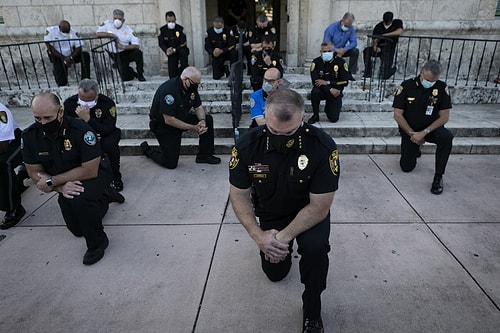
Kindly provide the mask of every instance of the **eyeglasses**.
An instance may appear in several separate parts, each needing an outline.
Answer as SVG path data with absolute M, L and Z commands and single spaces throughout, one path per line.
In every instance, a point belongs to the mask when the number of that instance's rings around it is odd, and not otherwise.
M 264 78 L 264 81 L 269 83 L 272 84 L 276 82 L 278 80 L 276 79 L 268 79 Z

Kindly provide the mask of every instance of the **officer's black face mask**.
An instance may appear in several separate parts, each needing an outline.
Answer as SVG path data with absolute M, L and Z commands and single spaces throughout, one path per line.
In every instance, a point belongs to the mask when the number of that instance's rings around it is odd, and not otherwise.
M 271 56 L 273 52 L 273 49 L 271 48 L 264 48 L 263 50 L 263 54 L 266 56 Z
M 43 131 L 46 135 L 51 136 L 55 136 L 55 135 L 58 131 L 61 125 L 61 123 L 58 118 L 60 110 L 59 109 L 56 118 L 52 121 L 48 122 L 44 124 L 38 123 L 41 127 Z
M 186 88 L 186 91 L 189 93 L 196 93 L 198 88 L 199 84 L 196 83 L 189 78 L 188 77 L 189 83 L 189 87 Z
M 268 140 L 270 147 L 274 148 L 277 152 L 281 154 L 285 154 L 289 152 L 297 143 L 299 138 L 302 126 L 300 126 L 293 134 L 289 135 L 277 135 L 270 132 L 268 127 L 266 132 Z

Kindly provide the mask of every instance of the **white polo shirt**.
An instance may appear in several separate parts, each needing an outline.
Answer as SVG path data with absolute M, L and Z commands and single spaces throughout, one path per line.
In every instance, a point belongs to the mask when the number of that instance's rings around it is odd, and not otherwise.
M 69 34 L 67 35 L 62 34 L 58 26 L 52 26 L 47 28 L 46 33 L 44 37 L 44 41 L 49 43 L 61 54 L 66 57 L 71 55 L 74 48 L 83 47 L 83 42 L 78 36 L 77 32 L 71 27 Z
M 9 141 L 15 139 L 14 130 L 18 127 L 14 120 L 10 110 L 4 105 L 0 102 L 0 141 Z
M 123 24 L 118 30 L 114 25 L 112 20 L 106 20 L 99 26 L 96 32 L 98 33 L 101 32 L 111 33 L 116 36 L 119 43 L 123 45 L 140 45 L 139 40 L 136 36 L 134 32 L 127 24 Z M 115 53 L 125 51 L 121 49 L 117 50 L 115 43 L 108 44 L 108 48 L 110 52 Z

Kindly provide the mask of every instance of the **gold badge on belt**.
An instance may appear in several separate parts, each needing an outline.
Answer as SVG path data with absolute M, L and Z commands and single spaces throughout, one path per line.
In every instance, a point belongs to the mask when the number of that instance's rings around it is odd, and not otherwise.
M 69 139 L 65 139 L 64 142 L 64 148 L 66 151 L 70 151 L 72 149 L 72 145 Z
M 308 163 L 308 157 L 304 155 L 300 155 L 298 158 L 298 167 L 300 170 L 304 170 L 307 167 Z

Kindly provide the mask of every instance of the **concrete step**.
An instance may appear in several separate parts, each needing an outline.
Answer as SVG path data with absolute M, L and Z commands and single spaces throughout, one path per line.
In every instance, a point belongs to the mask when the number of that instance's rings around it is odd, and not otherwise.
M 336 138 L 343 137 L 393 137 L 399 135 L 397 127 L 391 113 L 385 112 L 346 112 L 341 113 L 340 120 L 336 123 L 329 122 L 324 114 L 320 114 L 320 122 L 315 124 L 331 136 Z M 500 137 L 500 115 L 496 115 L 492 109 L 491 116 L 486 116 L 479 110 L 475 120 L 471 121 L 473 115 L 464 110 L 457 110 L 451 117 L 450 122 L 446 125 L 454 134 L 457 137 Z M 141 138 L 148 138 L 152 136 L 149 130 L 149 119 L 148 115 L 119 115 L 116 125 L 122 129 L 122 138 L 126 139 Z M 233 137 L 232 117 L 228 114 L 213 114 L 215 136 L 220 138 L 227 137 Z M 243 114 L 239 126 L 241 135 L 248 129 L 251 122 L 250 118 L 248 114 Z M 185 132 L 187 137 L 196 135 Z M 311 115 L 306 113 L 306 120 Z
M 342 112 L 393 112 L 392 101 L 386 100 L 379 103 L 376 103 L 364 100 L 355 100 L 348 98 L 344 98 L 343 101 Z M 151 101 L 148 102 L 124 102 L 117 103 L 118 114 L 123 115 L 146 115 L 150 113 Z M 232 110 L 232 105 L 230 100 L 224 101 L 205 101 L 202 104 L 206 112 L 212 114 L 230 114 Z M 243 99 L 241 106 L 242 106 L 242 112 L 248 114 L 250 109 L 250 103 L 249 99 Z M 311 100 L 305 100 L 305 112 L 312 112 Z M 324 110 L 324 101 L 322 101 L 320 105 L 320 110 Z
M 337 137 L 335 138 L 340 154 L 400 154 L 400 137 Z M 454 139 L 452 154 L 500 154 L 500 137 L 489 138 L 479 137 L 459 137 Z M 158 147 L 157 139 L 151 138 L 145 139 L 123 139 L 119 142 L 122 155 L 141 155 L 140 142 L 147 141 L 151 147 Z M 230 154 L 231 150 L 234 145 L 234 139 L 230 138 L 215 138 L 215 154 L 224 155 Z M 193 155 L 198 153 L 198 138 L 187 137 L 182 139 L 181 148 L 181 154 L 186 155 Z M 424 144 L 422 151 L 423 154 L 435 154 L 435 145 L 431 144 Z

